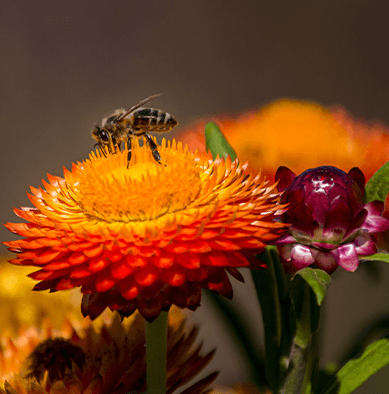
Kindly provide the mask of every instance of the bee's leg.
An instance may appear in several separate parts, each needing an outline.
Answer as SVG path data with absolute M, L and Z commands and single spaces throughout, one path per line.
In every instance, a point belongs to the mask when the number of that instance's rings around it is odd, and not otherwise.
M 128 155 L 127 160 L 128 160 L 127 164 L 127 168 L 128 168 L 130 160 L 131 160 L 132 152 L 132 147 L 131 138 L 129 135 L 127 141 Z
M 95 149 L 97 145 L 98 146 L 100 150 L 100 152 L 102 152 L 105 157 L 107 157 L 104 148 L 103 150 L 103 146 L 102 144 L 98 142 L 98 144 L 97 142 L 94 146 Z
M 157 150 L 157 146 L 151 137 L 146 132 L 144 135 L 146 138 L 146 140 L 152 152 L 152 154 L 155 160 L 160 164 L 162 164 L 161 162 L 161 158 L 159 153 Z

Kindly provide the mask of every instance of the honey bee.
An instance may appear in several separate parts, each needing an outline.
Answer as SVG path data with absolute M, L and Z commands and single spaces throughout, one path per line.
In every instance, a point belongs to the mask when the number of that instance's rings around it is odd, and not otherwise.
M 98 142 L 94 145 L 99 147 L 104 154 L 104 147 L 108 147 L 109 152 L 116 152 L 117 147 L 121 151 L 121 142 L 127 142 L 128 152 L 128 163 L 131 159 L 131 139 L 135 137 L 140 137 L 144 136 L 155 160 L 161 165 L 161 158 L 154 141 L 148 133 L 151 132 L 168 132 L 179 123 L 170 114 L 161 110 L 152 108 L 143 108 L 141 107 L 162 94 L 155 94 L 141 101 L 127 110 L 123 109 L 118 109 L 108 115 L 102 120 L 101 127 L 96 125 L 92 132 L 92 137 Z

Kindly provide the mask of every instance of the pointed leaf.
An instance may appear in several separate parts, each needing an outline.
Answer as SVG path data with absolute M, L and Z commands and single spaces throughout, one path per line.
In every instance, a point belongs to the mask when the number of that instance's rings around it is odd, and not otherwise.
M 389 254 L 387 253 L 377 253 L 372 255 L 366 256 L 362 256 L 360 259 L 360 260 L 365 261 L 377 261 L 389 263 Z
M 387 162 L 373 175 L 366 185 L 365 192 L 365 199 L 366 203 L 377 200 L 384 202 L 389 191 L 389 162 Z
M 285 322 L 290 319 L 285 319 L 283 306 L 282 302 L 287 292 L 287 283 L 281 262 L 280 262 L 278 253 L 274 247 L 267 247 L 265 251 L 257 257 L 268 266 L 268 270 L 251 270 L 251 272 L 257 295 L 258 300 L 260 304 L 264 326 L 265 336 L 266 364 L 266 378 L 269 388 L 276 392 L 281 382 L 280 375 L 280 367 L 282 355 L 282 344 L 289 341 L 285 336 Z
M 298 271 L 296 275 L 300 275 L 308 284 L 311 288 L 315 295 L 318 306 L 320 306 L 324 299 L 328 288 L 331 282 L 330 276 L 324 271 L 320 269 L 313 269 L 308 267 Z
M 236 157 L 236 154 L 233 148 L 231 147 L 218 126 L 214 123 L 211 122 L 206 125 L 205 129 L 206 147 L 207 151 L 211 151 L 214 160 L 218 154 L 219 157 L 226 158 L 228 155 L 231 156 L 231 160 L 234 161 Z
M 329 394 L 335 392 L 339 394 L 348 394 L 353 392 L 356 388 L 360 386 L 370 377 L 385 366 L 389 364 L 389 338 L 384 338 L 367 347 L 363 354 L 359 358 L 351 360 L 337 373 L 331 384 L 322 391 L 323 394 Z

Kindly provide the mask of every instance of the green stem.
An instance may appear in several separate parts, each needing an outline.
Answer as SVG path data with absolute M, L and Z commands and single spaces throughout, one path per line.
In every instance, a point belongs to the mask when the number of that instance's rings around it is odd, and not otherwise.
M 284 385 L 280 391 L 283 394 L 300 394 L 306 392 L 303 388 L 307 384 L 309 384 L 312 358 L 310 354 L 312 341 L 311 320 L 312 298 L 308 284 L 304 283 L 303 292 L 304 296 L 299 317 L 297 315 L 297 327 L 295 336 L 293 340 L 288 363 L 289 365 L 286 378 Z
M 158 318 L 154 322 L 150 323 L 146 321 L 146 346 L 147 368 L 147 394 L 166 394 L 166 366 L 167 344 L 166 346 L 167 338 L 167 328 L 168 312 L 161 312 Z

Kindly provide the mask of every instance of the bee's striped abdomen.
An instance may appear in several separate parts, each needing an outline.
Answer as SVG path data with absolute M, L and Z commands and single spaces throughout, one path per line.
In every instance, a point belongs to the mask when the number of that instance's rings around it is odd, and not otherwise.
M 132 129 L 137 131 L 152 132 L 168 132 L 179 123 L 170 114 L 158 109 L 148 108 L 140 108 L 129 115 L 131 115 L 131 123 Z

